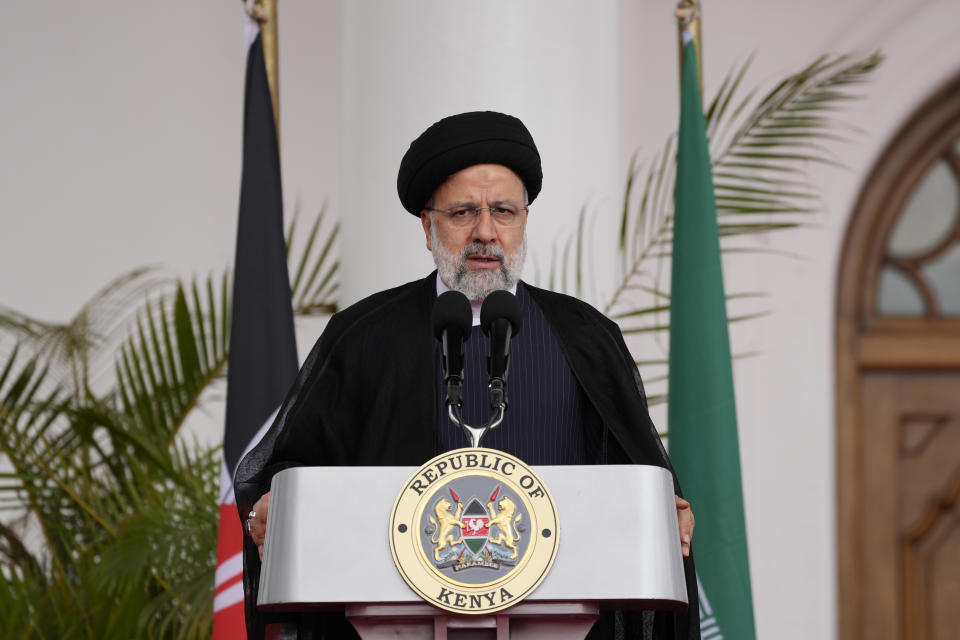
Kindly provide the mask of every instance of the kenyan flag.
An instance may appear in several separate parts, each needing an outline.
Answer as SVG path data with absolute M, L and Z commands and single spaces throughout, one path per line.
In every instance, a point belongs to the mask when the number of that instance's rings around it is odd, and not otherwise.
M 462 525 L 461 529 L 463 540 L 473 556 L 477 556 L 484 546 L 487 540 L 489 531 L 488 526 L 489 516 L 484 506 L 474 496 L 469 503 L 463 513 L 461 519 Z

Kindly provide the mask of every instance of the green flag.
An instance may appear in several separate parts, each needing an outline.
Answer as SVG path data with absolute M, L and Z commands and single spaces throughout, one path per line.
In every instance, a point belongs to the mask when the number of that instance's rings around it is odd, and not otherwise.
M 698 580 L 701 597 L 701 628 L 704 639 L 754 640 L 755 632 L 744 516 L 734 392 L 711 165 L 698 80 L 696 50 L 689 36 L 685 34 L 677 163 L 673 247 L 668 409 L 670 455 L 687 499 L 691 502 L 696 519 L 694 542 Z

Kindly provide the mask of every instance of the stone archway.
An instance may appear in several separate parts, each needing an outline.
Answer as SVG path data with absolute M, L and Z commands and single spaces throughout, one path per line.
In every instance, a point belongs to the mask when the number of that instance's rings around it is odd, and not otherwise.
M 862 191 L 845 238 L 839 276 L 836 337 L 837 371 L 837 415 L 838 619 L 841 640 L 952 639 L 960 627 L 960 459 L 960 77 L 926 103 L 911 117 L 882 155 Z

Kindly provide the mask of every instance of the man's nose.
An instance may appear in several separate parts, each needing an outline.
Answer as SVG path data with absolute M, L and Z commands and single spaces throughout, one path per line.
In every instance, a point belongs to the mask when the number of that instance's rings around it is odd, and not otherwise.
M 485 243 L 491 242 L 497 239 L 497 235 L 495 225 L 491 213 L 489 209 L 482 209 L 479 213 L 477 221 L 473 229 L 472 240 L 479 241 Z

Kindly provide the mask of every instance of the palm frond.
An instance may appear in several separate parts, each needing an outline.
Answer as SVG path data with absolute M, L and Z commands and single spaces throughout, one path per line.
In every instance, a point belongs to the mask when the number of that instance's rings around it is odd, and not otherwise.
M 0 339 L 5 350 L 0 367 L 0 573 L 0 637 L 145 637 L 200 638 L 211 635 L 220 450 L 184 442 L 181 432 L 185 420 L 226 366 L 230 323 L 230 273 L 174 285 L 151 269 L 138 269 L 106 285 L 69 323 L 48 323 L 11 310 L 0 309 Z M 295 242 L 296 220 L 289 231 L 296 312 L 310 314 L 334 310 L 337 284 L 336 229 L 321 212 L 299 246 Z M 110 375 L 103 385 L 93 384 L 98 368 Z
M 33 510 L 39 510 L 47 502 L 45 489 L 39 481 L 42 476 L 33 461 L 34 455 L 49 438 L 47 434 L 53 421 L 49 418 L 57 412 L 50 408 L 60 406 L 57 392 L 44 396 L 40 389 L 49 371 L 38 366 L 38 358 L 21 356 L 19 346 L 13 352 L 0 375 L 0 464 L 12 471 L 4 475 L 0 490 L 0 505 L 9 510 L 25 503 Z M 19 554 L 26 547 L 20 533 L 9 526 L 4 533 L 3 557 L 22 567 L 27 560 Z M 56 544 L 55 536 L 43 526 L 42 533 L 47 544 Z M 20 516 L 27 512 L 21 508 Z
M 838 165 L 827 144 L 846 139 L 837 132 L 853 129 L 835 118 L 835 110 L 845 103 L 858 97 L 853 88 L 864 83 L 883 58 L 878 52 L 858 59 L 850 56 L 822 56 L 773 87 L 759 98 L 756 90 L 736 102 L 735 97 L 748 71 L 750 60 L 728 73 L 705 113 L 712 152 L 716 203 L 722 237 L 771 232 L 801 226 L 803 217 L 819 210 L 819 196 L 805 178 L 808 163 Z M 623 268 L 620 283 L 603 309 L 608 313 L 637 306 L 632 296 L 628 295 L 637 279 L 658 290 L 663 288 L 659 281 L 649 282 L 649 269 L 641 268 L 649 259 L 669 257 L 672 221 L 672 191 L 675 178 L 674 139 L 672 135 L 650 164 L 645 179 L 636 174 L 633 162 L 627 182 L 618 242 L 619 261 Z M 637 205 L 631 206 L 633 184 L 642 182 L 646 185 Z M 633 237 L 636 241 L 632 243 L 623 240 Z
M 292 277 L 291 290 L 294 312 L 299 315 L 317 315 L 336 311 L 336 296 L 339 286 L 338 278 L 339 262 L 335 252 L 339 231 L 339 223 L 331 222 L 327 219 L 326 204 L 314 220 L 303 243 L 293 244 L 296 238 L 295 232 L 299 219 L 299 210 L 295 210 L 287 235 L 288 259 L 290 263 Z
M 160 586 L 142 609 L 138 624 L 151 637 L 200 638 L 209 635 L 209 626 L 212 622 L 214 573 L 216 564 L 216 549 L 218 504 L 209 491 L 219 478 L 220 448 L 208 449 L 193 453 L 179 445 L 173 457 L 177 491 L 153 491 L 143 497 L 136 510 L 120 523 L 117 534 L 99 568 L 101 581 L 118 586 L 150 576 L 150 581 Z M 144 549 L 150 549 L 153 553 L 145 554 Z
M 136 319 L 135 329 L 122 347 L 116 363 L 116 391 L 120 411 L 131 419 L 136 433 L 165 433 L 164 447 L 169 446 L 209 385 L 225 373 L 229 335 L 226 311 L 229 307 L 227 280 L 210 276 L 203 283 L 179 284 L 173 295 L 148 304 Z
M 215 567 L 217 450 L 175 443 L 165 448 L 169 432 L 144 430 L 110 400 L 77 404 L 70 395 L 46 397 L 38 390 L 46 372 L 17 353 L 0 372 L 0 451 L 13 472 L 2 476 L 0 496 L 17 498 L 21 512 L 0 529 L 0 599 L 19 602 L 3 612 L 19 622 L 28 637 L 142 637 L 151 622 L 140 613 L 152 609 L 169 618 L 177 637 L 199 637 L 205 634 L 179 635 L 182 630 L 209 622 L 213 593 L 212 573 Z M 167 563 L 156 551 L 174 549 L 172 537 L 138 549 L 140 560 L 119 578 L 102 568 L 115 557 L 120 559 L 131 530 L 143 519 L 147 505 L 162 505 L 166 514 L 181 513 L 183 517 L 167 521 L 167 533 L 174 524 L 182 526 L 176 563 Z M 46 542 L 39 556 L 28 548 L 16 523 L 29 522 L 38 524 Z M 181 600 L 190 583 L 200 604 L 186 604 L 175 614 L 153 604 L 174 596 Z
M 68 384 L 74 394 L 82 395 L 90 390 L 92 380 L 111 357 L 112 351 L 125 334 L 138 306 L 148 292 L 155 292 L 169 284 L 169 280 L 160 276 L 157 269 L 150 267 L 141 267 L 124 274 L 107 284 L 86 302 L 77 314 L 65 323 L 47 322 L 7 308 L 0 307 L 0 331 L 48 361 L 52 381 Z
M 0 637 L 7 638 L 12 640 L 27 639 L 32 637 L 32 621 L 35 602 L 41 600 L 44 594 L 35 587 L 39 583 L 24 578 L 21 571 L 14 567 L 5 566 L 0 571 L 0 610 L 3 614 L 0 618 Z

